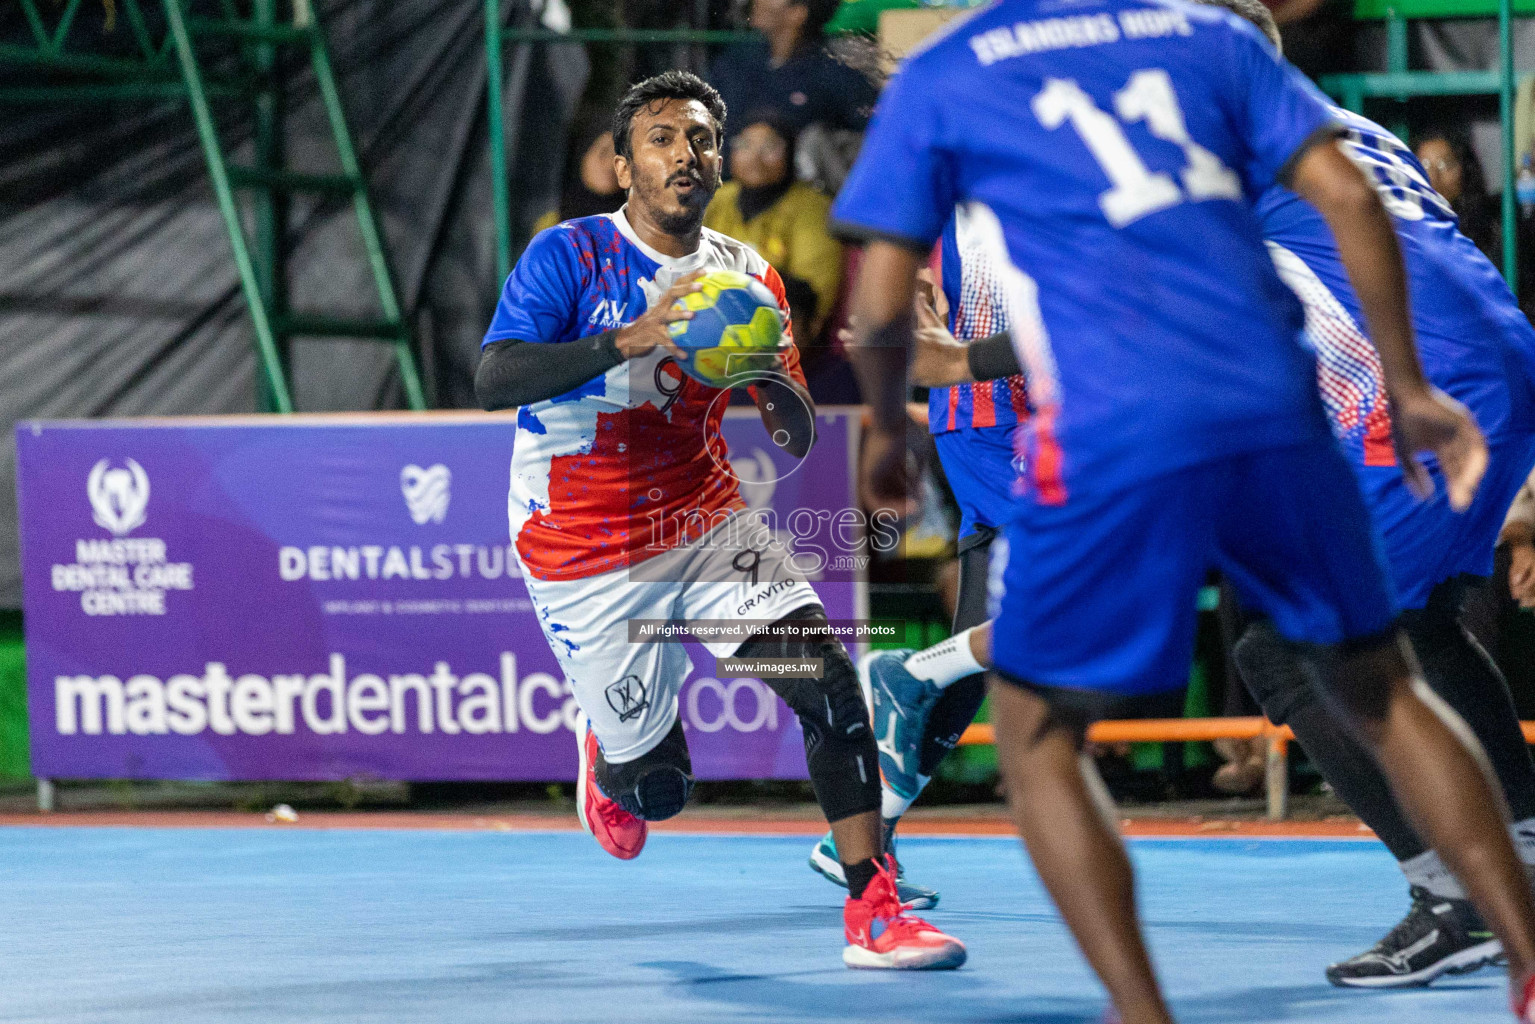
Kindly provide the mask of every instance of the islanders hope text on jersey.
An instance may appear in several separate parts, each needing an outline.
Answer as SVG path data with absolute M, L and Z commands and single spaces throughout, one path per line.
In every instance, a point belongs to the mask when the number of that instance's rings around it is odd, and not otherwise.
M 1028 468 L 1034 500 L 1056 505 L 1077 488 L 1101 493 L 1227 455 L 1311 441 L 1328 433 L 1311 354 L 1301 342 L 1302 307 L 1273 269 L 1252 204 L 1314 140 L 1340 130 L 1327 102 L 1247 24 L 1218 9 L 1129 0 L 1004 0 L 965 20 L 909 59 L 882 96 L 860 160 L 832 211 L 846 233 L 892 239 L 924 252 L 937 240 L 955 205 L 964 205 L 1002 280 L 1007 316 L 1036 412 L 1029 424 Z

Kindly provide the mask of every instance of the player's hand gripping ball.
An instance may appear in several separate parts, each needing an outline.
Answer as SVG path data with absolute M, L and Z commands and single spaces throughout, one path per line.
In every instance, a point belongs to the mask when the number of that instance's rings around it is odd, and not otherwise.
M 699 290 L 685 295 L 676 301 L 673 307 L 693 311 L 693 319 L 670 322 L 668 331 L 683 355 L 678 364 L 689 376 L 716 389 L 743 386 L 767 376 L 784 376 L 781 354 L 792 344 L 785 339 L 783 319 L 775 297 L 765 285 L 748 275 L 732 271 L 715 271 L 698 279 Z

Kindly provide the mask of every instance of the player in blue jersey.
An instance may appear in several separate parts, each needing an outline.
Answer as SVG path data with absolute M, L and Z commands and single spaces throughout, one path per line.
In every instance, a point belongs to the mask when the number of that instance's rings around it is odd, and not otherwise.
M 1469 507 L 1486 464 L 1486 446 L 1465 408 L 1427 385 L 1416 357 L 1399 245 L 1375 191 L 1335 142 L 1342 129 L 1326 104 L 1253 28 L 1228 13 L 1169 0 L 1090 0 L 1065 7 L 1050 0 L 1002 0 L 957 25 L 913 57 L 886 90 L 855 169 L 833 211 L 845 234 L 870 240 L 854 295 L 862 378 L 873 416 L 861 471 L 866 498 L 879 507 L 905 502 L 904 403 L 915 271 L 957 203 L 985 222 L 1008 295 L 1009 322 L 1035 410 L 1023 439 L 1028 490 L 1008 528 L 991 678 L 999 757 L 1015 817 L 1041 876 L 1126 1024 L 1171 1022 L 1138 930 L 1129 861 L 1078 760 L 1087 724 L 1127 697 L 1179 687 L 1191 653 L 1195 596 L 1209 567 L 1219 567 L 1251 606 L 1299 645 L 1327 706 L 1354 730 L 1383 768 L 1399 803 L 1459 877 L 1504 944 L 1519 1019 L 1535 1022 L 1535 905 L 1480 758 L 1418 678 L 1396 625 L 1396 609 L 1358 488 L 1329 431 L 1310 352 L 1301 344 L 1302 309 L 1269 260 L 1252 202 L 1276 182 L 1292 188 L 1325 216 L 1379 352 L 1399 460 L 1416 487 L 1433 485 L 1414 452 L 1434 454 L 1453 507 Z
M 1318 353 L 1318 380 L 1331 423 L 1364 489 L 1404 610 L 1403 624 L 1432 689 L 1469 725 L 1488 755 L 1513 818 L 1511 835 L 1521 860 L 1535 871 L 1535 769 L 1506 684 L 1493 662 L 1459 623 L 1460 608 L 1469 581 L 1489 576 L 1504 512 L 1535 460 L 1535 333 L 1497 271 L 1457 226 L 1452 212 L 1408 149 L 1378 125 L 1346 111 L 1333 111 L 1345 127 L 1345 149 L 1371 176 L 1398 232 L 1413 294 L 1413 319 L 1427 378 L 1469 407 L 1490 440 L 1490 466 L 1472 507 L 1463 514 L 1451 510 L 1441 490 L 1428 502 L 1411 493 L 1395 462 L 1380 361 L 1361 328 L 1362 313 L 1323 218 L 1292 191 L 1276 185 L 1256 205 L 1277 270 L 1304 304 L 1308 337 Z M 1445 973 L 1473 970 L 1500 955 L 1500 945 L 1468 901 L 1463 888 L 1397 808 L 1383 774 L 1356 739 L 1327 714 L 1293 650 L 1264 622 L 1251 625 L 1236 652 L 1244 677 L 1272 720 L 1289 726 L 1326 779 L 1393 852 L 1409 882 L 1412 905 L 1406 917 L 1373 948 L 1328 968 L 1327 977 L 1337 985 L 1378 988 L 1426 984 Z M 965 380 L 970 362 L 1008 359 L 1012 346 L 1000 335 L 962 349 L 934 332 L 923 332 L 912 375 L 919 384 Z M 1279 46 L 1274 18 L 1258 0 L 1198 0 L 1232 10 L 1253 22 Z M 881 665 L 895 692 L 921 692 L 899 667 Z M 909 718 L 923 706 L 913 699 L 904 710 Z
M 1489 442 L 1489 468 L 1474 502 L 1463 514 L 1452 511 L 1440 492 L 1426 501 L 1413 493 L 1391 458 L 1391 420 L 1379 360 L 1361 328 L 1363 314 L 1321 216 L 1292 191 L 1276 186 L 1261 196 L 1257 208 L 1276 267 L 1306 306 L 1307 332 L 1318 354 L 1321 390 L 1336 432 L 1355 470 L 1380 535 L 1404 612 L 1402 623 L 1433 690 L 1471 727 L 1487 754 L 1513 818 L 1512 836 L 1522 861 L 1535 867 L 1535 770 L 1507 685 L 1491 660 L 1459 623 L 1467 581 L 1492 575 L 1494 551 L 1507 509 L 1535 462 L 1535 332 L 1495 268 L 1457 226 L 1455 215 L 1410 150 L 1381 126 L 1339 109 L 1345 152 L 1369 175 L 1393 221 L 1408 271 L 1414 324 L 1427 379 L 1468 406 Z M 1472 970 L 1500 954 L 1499 944 L 1471 906 L 1460 883 L 1397 807 L 1382 774 L 1359 743 L 1327 714 L 1305 677 L 1295 652 L 1263 621 L 1250 626 L 1235 653 L 1244 678 L 1271 720 L 1289 725 L 1324 777 L 1389 847 L 1409 880 L 1412 904 L 1407 916 L 1370 950 L 1328 968 L 1327 977 L 1340 986 L 1375 987 L 1425 984 L 1444 973 Z M 1278 42 L 1278 34 L 1265 7 L 1240 11 Z M 1232 8 L 1239 0 L 1204 0 Z
M 1011 517 L 1019 468 L 1012 440 L 1016 428 L 1029 416 L 1025 383 L 1009 347 L 998 354 L 1013 365 L 1012 372 L 990 379 L 984 372 L 971 381 L 929 390 L 928 423 L 943 470 L 961 514 L 958 541 L 959 582 L 952 637 L 926 650 L 872 651 L 859 662 L 860 679 L 869 703 L 879 747 L 883 822 L 887 849 L 894 853 L 896 825 L 976 715 L 985 696 L 984 669 L 971 654 L 971 631 L 987 619 L 988 564 L 993 540 Z M 1006 329 L 1006 297 L 996 270 L 985 253 L 985 239 L 961 207 L 942 233 L 939 280 L 953 336 L 968 341 L 1001 335 Z M 811 868 L 835 883 L 844 884 L 833 836 L 829 833 L 811 850 Z M 939 896 L 934 890 L 913 884 L 898 872 L 901 899 L 919 909 L 935 906 Z M 925 299 L 918 304 L 930 330 L 945 331 L 932 304 Z

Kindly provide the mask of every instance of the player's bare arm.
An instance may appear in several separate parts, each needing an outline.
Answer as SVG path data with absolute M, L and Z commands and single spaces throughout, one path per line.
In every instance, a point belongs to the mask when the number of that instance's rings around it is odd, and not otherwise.
M 913 298 L 921 256 L 913 250 L 885 241 L 872 241 L 866 249 L 853 299 L 854 345 L 850 352 L 872 420 L 862 446 L 860 481 L 861 498 L 870 511 L 891 510 L 903 516 L 911 513 L 915 507 L 906 439 L 907 426 L 908 360 L 914 327 Z
M 994 379 L 1020 374 L 1022 370 L 1009 334 L 1005 331 L 970 342 L 960 341 L 949 330 L 935 305 L 931 285 L 924 287 L 919 283 L 914 303 L 913 347 L 910 355 L 909 379 L 917 387 L 934 388 Z M 848 349 L 857 343 L 855 324 L 839 330 L 839 338 Z
M 948 329 L 936 306 L 936 295 L 930 275 L 920 273 L 914 304 L 914 343 L 909 374 L 912 383 L 920 387 L 936 387 L 974 381 L 969 371 L 967 352 L 969 346 L 955 338 Z
M 1414 454 L 1420 451 L 1433 451 L 1444 472 L 1452 506 L 1460 511 L 1469 506 L 1488 463 L 1486 443 L 1473 419 L 1461 404 L 1428 385 L 1418 359 L 1401 251 L 1389 218 L 1371 184 L 1336 144 L 1321 144 L 1310 147 L 1296 162 L 1287 184 L 1315 207 L 1327 221 L 1364 312 L 1370 336 L 1380 356 L 1392 412 L 1398 460 L 1410 484 L 1422 496 L 1432 492 L 1432 482 Z

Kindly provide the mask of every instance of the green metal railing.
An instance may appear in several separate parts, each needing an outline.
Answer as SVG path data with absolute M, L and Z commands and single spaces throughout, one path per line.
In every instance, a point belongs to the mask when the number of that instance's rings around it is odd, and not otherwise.
M 1362 113 L 1367 99 L 1403 101 L 1420 96 L 1499 95 L 1503 145 L 1503 272 L 1511 287 L 1516 287 L 1518 268 L 1516 179 L 1518 158 L 1514 151 L 1514 98 L 1516 83 L 1513 70 L 1512 13 L 1535 13 L 1535 0 L 1356 0 L 1356 18 L 1385 20 L 1387 35 L 1387 71 L 1380 73 L 1324 75 L 1320 85 L 1348 109 Z M 526 26 L 508 28 L 501 25 L 499 0 L 484 0 L 486 31 L 488 110 L 498 279 L 504 280 L 512 268 L 510 181 L 506 145 L 504 56 L 507 46 L 538 43 L 647 45 L 651 44 L 720 45 L 760 39 L 751 32 L 681 30 L 581 29 L 563 33 Z M 1425 17 L 1489 17 L 1495 14 L 1499 20 L 1500 63 L 1496 71 L 1436 72 L 1408 70 L 1407 19 Z M 1389 126 L 1406 142 L 1407 131 L 1403 119 Z
M 241 292 L 251 319 L 258 359 L 261 406 L 275 412 L 293 412 L 287 353 L 292 338 L 336 336 L 373 339 L 392 344 L 407 404 L 417 410 L 427 408 L 409 327 L 401 309 L 387 251 L 345 117 L 325 38 L 307 3 L 294 3 L 295 21 L 285 25 L 276 21 L 275 0 L 252 0 L 252 18 L 240 18 L 233 0 L 219 0 L 220 18 L 197 17 L 188 12 L 191 0 L 162 0 L 164 37 L 158 44 L 138 0 L 117 0 L 140 56 L 108 56 L 70 48 L 68 41 L 83 0 L 68 0 L 51 30 L 36 0 L 19 0 L 33 37 L 33 45 L 0 44 L 0 63 L 83 80 L 0 88 L 0 104 L 186 99 L 232 250 Z M 294 315 L 288 308 L 286 227 L 289 195 L 302 192 L 349 195 L 381 313 L 379 320 L 353 321 L 331 317 Z M 285 92 L 279 47 L 293 47 L 307 54 L 341 168 L 338 174 L 318 175 L 289 172 L 284 166 L 283 123 Z M 255 165 L 231 164 L 220 139 L 211 99 L 238 99 L 253 104 Z M 236 39 L 243 69 L 233 77 L 208 75 L 196 45 L 200 36 Z M 254 254 L 243 225 L 236 190 L 252 192 L 255 229 Z
M 1502 219 L 1503 235 L 1503 273 L 1511 288 L 1517 288 L 1518 268 L 1516 177 L 1518 172 L 1514 135 L 1514 101 L 1516 86 L 1513 67 L 1512 20 L 1516 0 L 1356 0 L 1355 17 L 1363 19 L 1384 19 L 1387 39 L 1387 68 L 1386 72 L 1325 75 L 1320 85 L 1349 110 L 1363 114 L 1366 99 L 1390 100 L 1400 104 L 1417 97 L 1468 95 L 1495 95 L 1499 96 L 1503 155 Z M 1499 67 L 1492 71 L 1437 72 L 1408 70 L 1408 19 L 1432 17 L 1490 17 L 1496 14 L 1499 24 Z M 1405 120 L 1398 116 L 1388 127 L 1406 143 L 1408 135 Z M 1517 0 L 1521 11 L 1535 11 L 1535 0 Z

